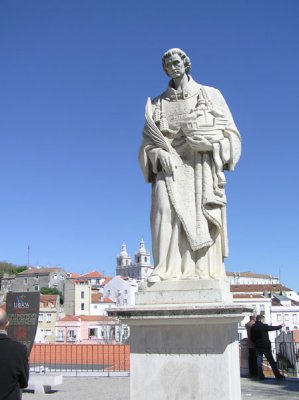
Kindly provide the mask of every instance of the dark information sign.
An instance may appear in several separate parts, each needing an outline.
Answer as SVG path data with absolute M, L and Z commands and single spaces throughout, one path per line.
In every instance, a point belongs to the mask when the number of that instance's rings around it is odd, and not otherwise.
M 28 355 L 29 355 L 33 345 L 37 329 L 40 301 L 40 292 L 8 292 L 6 299 L 6 310 L 10 323 L 8 331 L 8 336 L 26 345 L 28 350 Z

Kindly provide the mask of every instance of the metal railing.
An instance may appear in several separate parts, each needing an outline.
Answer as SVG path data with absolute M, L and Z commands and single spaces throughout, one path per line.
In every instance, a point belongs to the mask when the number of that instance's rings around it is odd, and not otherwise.
M 110 373 L 124 373 L 129 374 L 130 368 L 130 346 L 121 344 L 34 344 L 30 356 L 30 367 L 32 372 L 50 372 L 71 373 L 76 375 L 80 372 L 89 373 L 102 373 L 106 375 L 110 375 Z
M 91 344 L 57 343 L 55 344 L 34 344 L 30 356 L 30 367 L 32 372 L 56 372 L 77 375 L 81 373 L 94 373 L 108 376 L 117 373 L 124 375 L 129 375 L 130 369 L 130 346 L 126 344 Z M 289 377 L 299 377 L 299 342 L 275 342 L 272 347 L 274 357 L 277 361 L 280 370 Z M 247 347 L 243 345 L 240 348 L 241 371 L 248 371 L 248 355 L 242 351 Z M 263 363 L 265 375 L 273 375 L 266 358 Z
M 279 369 L 283 371 L 287 376 L 292 377 L 299 377 L 299 342 L 287 341 L 276 341 L 272 347 L 275 360 L 276 359 Z

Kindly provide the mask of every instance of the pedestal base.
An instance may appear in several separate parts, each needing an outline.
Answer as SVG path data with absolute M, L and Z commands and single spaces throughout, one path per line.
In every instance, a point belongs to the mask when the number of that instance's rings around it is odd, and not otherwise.
M 146 283 L 146 282 L 139 285 L 138 293 L 136 293 L 136 305 L 176 304 L 205 303 L 216 303 L 220 302 L 225 303 L 232 303 L 232 296 L 230 292 L 230 286 L 228 281 L 220 280 L 210 279 L 208 280 L 192 280 L 164 281 L 153 284 Z
M 165 305 L 141 305 L 131 308 L 110 310 L 108 315 L 117 315 L 122 321 L 130 326 L 131 358 L 131 400 L 192 400 L 196 399 L 213 400 L 241 400 L 239 353 L 238 347 L 237 324 L 250 310 L 241 306 L 230 304 L 213 303 L 215 304 Z

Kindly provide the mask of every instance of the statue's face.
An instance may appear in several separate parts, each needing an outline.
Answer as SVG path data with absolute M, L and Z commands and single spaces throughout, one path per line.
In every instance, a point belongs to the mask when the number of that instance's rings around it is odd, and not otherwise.
M 169 57 L 166 58 L 164 62 L 164 66 L 167 73 L 170 77 L 174 79 L 177 78 L 181 78 L 186 72 L 183 60 L 181 58 L 178 54 L 174 54 Z

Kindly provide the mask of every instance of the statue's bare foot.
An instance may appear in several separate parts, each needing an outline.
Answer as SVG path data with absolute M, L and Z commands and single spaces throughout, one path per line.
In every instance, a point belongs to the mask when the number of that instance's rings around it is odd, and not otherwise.
M 185 280 L 196 280 L 200 279 L 199 276 L 194 275 L 190 275 L 188 276 L 184 276 L 180 279 Z
M 157 275 L 150 275 L 152 276 L 148 277 L 147 281 L 150 283 L 154 283 L 162 281 L 161 280 L 161 278 Z

